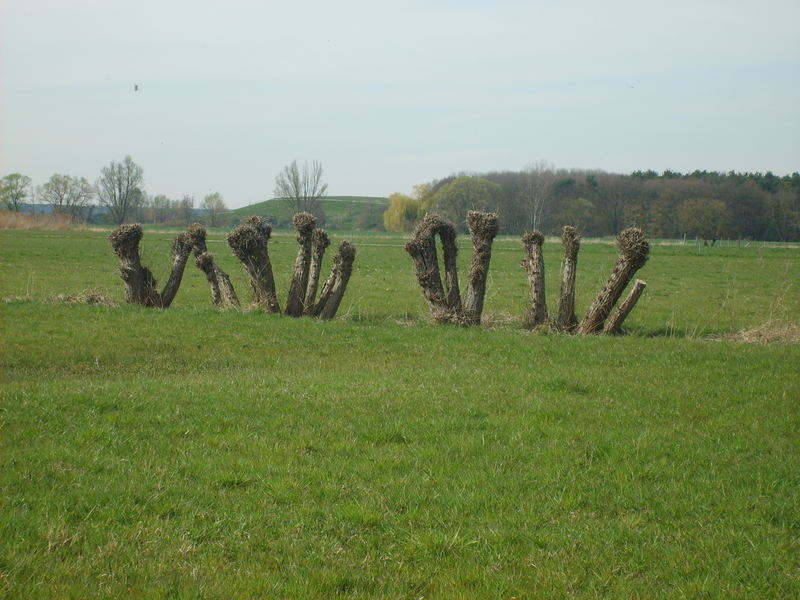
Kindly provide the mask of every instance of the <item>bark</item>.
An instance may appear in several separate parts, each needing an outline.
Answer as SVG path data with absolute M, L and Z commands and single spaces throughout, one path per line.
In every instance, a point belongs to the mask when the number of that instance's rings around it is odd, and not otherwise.
M 413 237 L 404 247 L 415 263 L 417 280 L 429 305 L 434 322 L 454 322 L 460 319 L 461 303 L 456 264 L 457 247 L 455 242 L 456 236 L 453 224 L 435 215 L 427 214 L 414 230 Z M 445 273 L 445 283 L 442 282 L 435 242 L 436 235 L 439 235 L 443 249 Z
M 160 296 L 161 307 L 166 308 L 170 306 L 174 299 L 180 286 L 185 267 L 192 249 L 191 237 L 185 232 L 178 235 L 171 245 L 173 263 L 169 278 Z
M 649 245 L 642 230 L 637 228 L 627 228 L 618 235 L 618 245 L 620 253 L 610 277 L 607 282 L 597 295 L 578 328 L 578 334 L 593 334 L 601 330 L 614 305 L 634 275 L 647 261 L 649 253 Z
M 172 243 L 172 266 L 170 275 L 162 293 L 157 291 L 157 283 L 151 271 L 141 264 L 139 245 L 143 235 L 141 224 L 131 224 L 117 227 L 109 237 L 113 249 L 120 261 L 120 274 L 126 286 L 125 302 L 156 308 L 165 308 L 169 307 L 178 291 L 191 248 L 191 242 L 187 233 L 182 233 Z
M 315 308 L 315 302 L 321 271 L 322 261 L 325 252 L 330 244 L 330 240 L 324 229 L 315 229 L 313 234 L 312 243 L 313 249 L 308 278 L 308 283 L 305 295 L 303 315 L 313 315 Z
M 635 306 L 646 287 L 646 282 L 637 279 L 634 284 L 627 298 L 623 301 L 609 318 L 604 327 L 603 333 L 613 335 L 618 334 L 622 332 L 622 324 Z
M 473 251 L 472 260 L 468 277 L 468 284 L 463 309 L 462 318 L 463 324 L 474 325 L 480 324 L 486 290 L 486 284 L 491 256 L 492 243 L 498 231 L 497 217 L 496 213 L 485 213 L 477 211 L 469 211 L 467 218 L 468 227 L 472 237 Z
M 340 245 L 337 253 L 334 257 L 331 273 L 324 285 L 318 302 L 315 307 L 314 312 L 319 318 L 327 320 L 335 317 L 347 287 L 350 278 L 355 257 L 355 248 L 349 241 L 343 240 Z
M 312 214 L 305 212 L 294 214 L 293 224 L 298 233 L 297 240 L 299 247 L 284 313 L 289 316 L 297 317 L 303 315 L 305 296 L 307 290 L 312 251 L 312 239 L 316 223 L 316 219 Z
M 539 230 L 527 232 L 522 236 L 522 240 L 526 255 L 522 263 L 528 275 L 530 294 L 530 304 L 524 320 L 525 328 L 532 329 L 547 322 L 547 308 L 545 292 L 545 274 L 542 247 L 544 236 Z
M 190 226 L 188 230 L 192 243 L 196 266 L 205 274 L 210 288 L 213 305 L 219 308 L 236 308 L 240 306 L 239 301 L 229 277 L 215 262 L 213 255 L 207 251 L 206 242 L 206 230 L 203 225 L 196 223 Z
M 260 217 L 252 216 L 244 223 L 236 227 L 227 237 L 228 243 L 237 258 L 241 261 L 245 271 L 248 274 L 253 295 L 253 303 L 271 313 L 280 313 L 280 307 L 276 294 L 273 273 L 267 247 L 271 234 L 271 226 Z
M 578 254 L 580 247 L 580 235 L 574 227 L 564 226 L 562 232 L 562 241 L 564 253 L 561 269 L 561 286 L 556 324 L 557 328 L 563 331 L 573 331 L 578 324 L 575 311 L 576 278 Z

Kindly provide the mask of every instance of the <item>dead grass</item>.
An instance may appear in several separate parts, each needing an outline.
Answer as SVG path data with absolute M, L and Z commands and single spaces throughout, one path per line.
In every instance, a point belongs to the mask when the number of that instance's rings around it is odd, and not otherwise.
M 0 211 L 0 229 L 37 230 L 67 230 L 72 228 L 72 221 L 70 216 L 61 214 L 55 214 L 39 215 L 27 214 L 11 211 Z
M 108 294 L 101 290 L 97 289 L 87 289 L 80 292 L 68 294 L 60 294 L 51 297 L 51 300 L 56 303 L 84 304 L 102 306 L 118 306 Z
M 761 344 L 776 343 L 793 344 L 800 343 L 800 324 L 788 322 L 769 321 L 750 329 L 742 330 L 736 333 L 718 336 L 712 338 L 718 340 L 729 340 L 747 343 Z

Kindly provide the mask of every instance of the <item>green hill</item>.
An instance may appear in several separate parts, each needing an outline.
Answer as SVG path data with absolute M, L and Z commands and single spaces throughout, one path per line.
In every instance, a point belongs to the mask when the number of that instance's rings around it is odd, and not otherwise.
M 383 197 L 353 196 L 329 196 L 321 201 L 323 215 L 321 220 L 324 227 L 330 230 L 383 230 L 383 214 L 388 205 L 388 199 Z M 289 208 L 288 200 L 276 198 L 229 211 L 224 217 L 226 224 L 237 224 L 248 217 L 254 215 L 258 215 L 269 219 L 275 228 L 290 228 L 293 211 Z

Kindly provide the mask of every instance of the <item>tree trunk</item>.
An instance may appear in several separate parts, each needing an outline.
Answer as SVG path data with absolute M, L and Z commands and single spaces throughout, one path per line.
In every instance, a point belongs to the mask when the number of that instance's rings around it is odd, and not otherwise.
M 322 260 L 325 252 L 330 244 L 330 240 L 324 229 L 315 229 L 312 240 L 313 250 L 304 302 L 303 315 L 314 315 L 316 296 L 321 272 Z
M 170 306 L 174 299 L 180 286 L 187 261 L 192 249 L 192 242 L 189 234 L 185 232 L 178 235 L 172 243 L 172 253 L 173 263 L 169 278 L 160 296 L 161 307 L 166 308 Z
M 320 318 L 326 320 L 334 318 L 337 312 L 349 281 L 355 257 L 355 248 L 349 241 L 343 240 L 340 245 L 337 253 L 333 259 L 333 265 L 330 275 L 323 286 L 319 301 L 314 308 L 314 314 Z
M 603 333 L 613 335 L 621 333 L 623 323 L 638 301 L 646 286 L 646 282 L 637 279 L 634 284 L 628 296 L 618 307 L 614 314 L 609 318 L 604 327 Z
M 414 261 L 416 269 L 416 275 L 435 322 L 457 322 L 460 316 L 461 303 L 456 264 L 457 247 L 455 241 L 456 237 L 455 230 L 452 224 L 435 215 L 427 214 L 414 230 L 413 239 L 406 243 L 405 248 Z M 443 249 L 447 293 L 441 279 L 437 255 L 435 237 L 438 233 L 441 240 Z
M 522 263 L 528 275 L 530 294 L 530 304 L 524 320 L 525 328 L 532 329 L 547 322 L 547 308 L 545 292 L 545 274 L 542 247 L 544 236 L 539 230 L 527 232 L 522 236 L 522 240 L 526 255 Z
M 575 228 L 570 226 L 564 226 L 562 232 L 562 241 L 564 253 L 561 270 L 561 286 L 556 327 L 563 331 L 573 331 L 578 324 L 575 312 L 575 303 L 577 262 L 581 237 Z
M 273 273 L 267 247 L 271 234 L 271 226 L 260 217 L 254 216 L 249 218 L 247 222 L 236 227 L 227 237 L 227 241 L 237 258 L 241 261 L 246 272 L 249 276 L 254 303 L 268 312 L 279 313 L 280 307 L 276 294 Z
M 486 290 L 486 284 L 491 256 L 492 242 L 498 231 L 497 218 L 496 213 L 485 213 L 477 211 L 469 211 L 467 217 L 467 224 L 472 237 L 473 253 L 468 279 L 468 285 L 464 303 L 462 321 L 468 325 L 476 325 L 480 324 Z
M 213 305 L 219 308 L 236 308 L 240 306 L 235 290 L 227 274 L 217 266 L 212 255 L 207 251 L 206 242 L 206 228 L 197 222 L 189 227 L 188 232 L 192 242 L 196 265 L 205 275 L 209 284 Z
M 139 243 L 144 235 L 140 224 L 131 224 L 117 227 L 109 236 L 113 250 L 120 260 L 120 274 L 126 286 L 125 302 L 156 308 L 166 308 L 170 306 L 179 288 L 192 243 L 187 233 L 182 233 L 173 241 L 172 248 L 173 264 L 169 278 L 161 295 L 157 290 L 157 283 L 151 271 L 140 263 Z
M 579 326 L 578 333 L 583 334 L 593 334 L 601 330 L 606 319 L 625 288 L 638 270 L 647 262 L 649 251 L 649 245 L 642 230 L 637 228 L 627 228 L 618 235 L 618 245 L 620 253 L 609 280 L 599 292 Z
M 316 219 L 312 214 L 305 212 L 294 214 L 293 224 L 298 233 L 297 240 L 299 247 L 284 313 L 289 316 L 297 317 L 303 315 L 305 295 L 307 290 L 312 251 L 312 239 L 316 223 Z

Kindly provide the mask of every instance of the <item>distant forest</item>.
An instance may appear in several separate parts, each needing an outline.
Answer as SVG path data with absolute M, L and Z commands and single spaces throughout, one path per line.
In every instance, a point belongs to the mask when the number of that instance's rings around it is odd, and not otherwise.
M 652 238 L 698 237 L 712 243 L 719 239 L 748 239 L 778 241 L 800 241 L 800 172 L 781 177 L 773 174 L 695 171 L 691 173 L 640 171 L 625 175 L 583 170 L 556 170 L 539 164 L 518 172 L 511 171 L 453 175 L 424 186 L 423 206 L 446 213 L 450 203 L 460 204 L 452 198 L 455 187 L 480 179 L 485 188 L 488 179 L 496 193 L 483 194 L 484 201 L 471 194 L 468 208 L 496 210 L 499 214 L 502 233 L 519 234 L 528 229 L 539 229 L 546 234 L 559 234 L 563 224 L 577 226 L 584 236 L 612 236 L 628 226 L 640 226 Z

